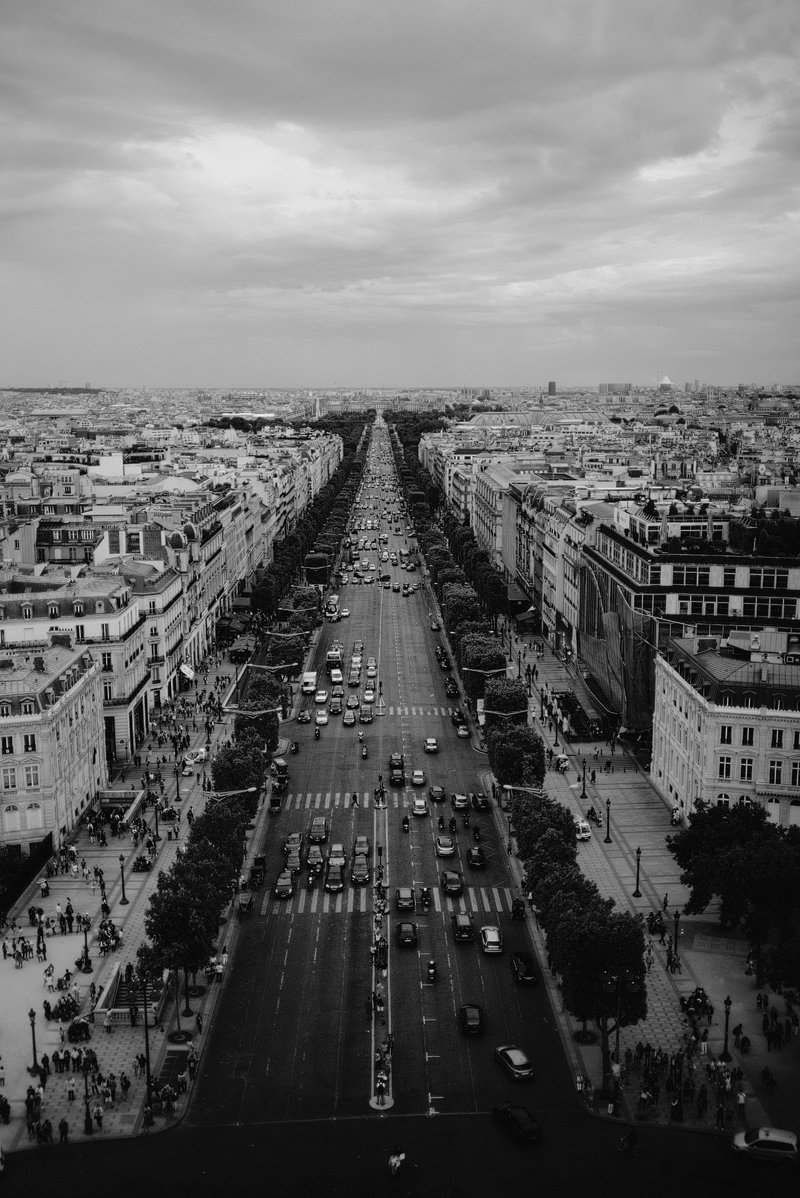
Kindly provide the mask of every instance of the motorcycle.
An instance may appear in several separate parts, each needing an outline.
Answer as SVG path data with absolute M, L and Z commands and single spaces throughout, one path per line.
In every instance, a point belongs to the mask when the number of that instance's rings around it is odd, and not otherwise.
M 439 816 L 437 822 L 437 826 L 439 831 L 443 831 L 445 826 L 445 822 L 443 816 Z
M 291 742 L 290 751 L 292 755 L 296 755 L 299 751 L 299 743 L 296 741 Z
M 452 817 L 449 822 L 449 830 L 451 834 L 455 835 L 457 828 L 457 822 L 455 818 L 456 817 Z
M 407 815 L 403 817 L 402 824 L 402 828 L 403 832 L 408 833 L 410 826 L 410 822 Z
M 314 730 L 314 739 L 319 741 L 320 737 L 320 729 L 317 725 Z
M 600 817 L 594 807 L 592 807 L 587 811 L 586 816 L 587 820 L 599 827 L 602 822 Z
M 366 759 L 368 756 L 368 750 L 366 745 L 364 744 L 361 749 L 361 755 L 362 759 Z
M 437 967 L 435 961 L 429 960 L 427 967 L 427 972 L 428 980 L 432 983 L 436 981 L 437 973 Z
M 314 889 L 316 882 L 316 875 L 313 871 L 308 874 L 308 889 Z
M 431 895 L 429 887 L 420 887 L 420 904 L 423 909 L 428 909 L 431 904 Z
M 476 825 L 473 830 L 473 838 L 475 842 L 481 842 L 481 832 L 480 827 Z
M 469 829 L 470 825 L 470 819 L 468 814 L 464 814 L 463 819 L 463 824 L 465 829 Z

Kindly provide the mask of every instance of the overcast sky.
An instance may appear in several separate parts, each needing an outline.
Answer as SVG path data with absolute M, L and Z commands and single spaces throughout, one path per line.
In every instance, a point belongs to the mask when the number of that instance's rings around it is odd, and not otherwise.
M 674 380 L 800 382 L 798 200 L 800 2 L 796 0 L 223 0 L 4 0 L 0 44 L 0 331 L 0 384 L 199 386 L 483 386 L 654 380 L 660 370 Z

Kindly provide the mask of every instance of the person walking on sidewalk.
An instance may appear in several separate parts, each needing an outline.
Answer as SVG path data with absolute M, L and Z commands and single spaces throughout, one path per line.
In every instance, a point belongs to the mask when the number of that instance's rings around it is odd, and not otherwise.
M 58 1128 L 60 1137 L 59 1142 L 61 1144 L 66 1144 L 68 1141 L 69 1129 L 69 1125 L 66 1118 L 62 1117 L 58 1124 Z

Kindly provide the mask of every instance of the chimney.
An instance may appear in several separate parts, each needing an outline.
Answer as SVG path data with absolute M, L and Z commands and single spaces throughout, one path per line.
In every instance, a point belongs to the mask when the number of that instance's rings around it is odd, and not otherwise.
M 33 661 L 34 671 L 44 673 L 45 667 L 44 656 L 34 656 Z

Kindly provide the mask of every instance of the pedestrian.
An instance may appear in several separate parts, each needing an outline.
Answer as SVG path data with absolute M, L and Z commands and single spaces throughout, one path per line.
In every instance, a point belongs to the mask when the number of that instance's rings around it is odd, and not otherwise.
M 708 1029 L 705 1028 L 700 1038 L 700 1051 L 702 1056 L 706 1056 L 708 1051 Z
M 739 1117 L 743 1123 L 746 1123 L 746 1116 L 745 1112 L 746 1100 L 746 1095 L 743 1089 L 741 1087 L 736 1094 L 738 1113 Z
M 203 1018 L 202 1013 L 198 1012 L 195 1018 L 195 1023 L 198 1034 L 202 1034 L 203 1026 Z
M 405 1158 L 405 1153 L 400 1151 L 399 1147 L 395 1147 L 389 1158 L 389 1167 L 391 1175 L 397 1175 Z
M 103 1108 L 99 1103 L 94 1106 L 93 1114 L 94 1120 L 98 1130 L 102 1129 L 103 1121 Z
M 60 1136 L 59 1143 L 64 1144 L 68 1143 L 69 1125 L 66 1118 L 62 1117 L 58 1124 L 58 1128 Z
M 665 912 L 668 907 L 668 893 L 665 893 L 662 902 L 662 908 Z
M 121 1094 L 121 1101 L 127 1101 L 128 1094 L 130 1087 L 130 1080 L 124 1071 L 120 1075 L 119 1083 Z

